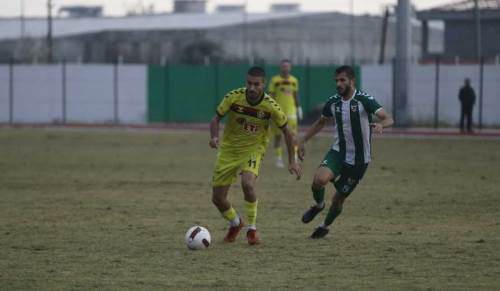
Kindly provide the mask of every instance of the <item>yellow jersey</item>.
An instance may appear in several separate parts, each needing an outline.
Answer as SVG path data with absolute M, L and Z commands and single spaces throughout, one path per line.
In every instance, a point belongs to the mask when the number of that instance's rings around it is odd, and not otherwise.
M 299 87 L 299 83 L 297 79 L 293 76 L 289 74 L 288 78 L 284 78 L 280 75 L 275 75 L 277 76 L 272 77 L 270 84 L 268 88 L 269 93 L 273 96 L 287 116 L 290 118 L 296 118 L 297 111 L 294 94 L 298 94 Z
M 223 99 L 216 109 L 216 113 L 221 117 L 228 115 L 220 148 L 224 151 L 240 153 L 250 151 L 259 151 L 264 152 L 267 147 L 271 120 L 277 127 L 284 127 L 287 123 L 287 117 L 276 102 L 269 95 L 265 94 L 257 104 L 252 104 L 247 100 L 246 93 L 246 88 L 241 88 L 229 92 Z

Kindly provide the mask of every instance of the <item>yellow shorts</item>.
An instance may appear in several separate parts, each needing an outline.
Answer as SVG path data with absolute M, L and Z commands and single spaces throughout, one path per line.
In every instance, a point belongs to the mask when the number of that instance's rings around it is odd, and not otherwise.
M 244 171 L 247 171 L 253 173 L 258 177 L 261 162 L 265 153 L 258 151 L 241 154 L 237 154 L 220 151 L 219 150 L 215 164 L 212 183 L 212 186 L 225 186 L 230 185 L 236 181 L 237 175 Z
M 297 117 L 289 116 L 288 119 L 287 126 L 292 133 L 297 134 L 298 126 Z M 272 123 L 272 129 L 271 131 L 273 135 L 280 135 L 282 134 L 282 130 L 278 127 L 273 124 L 275 123 Z

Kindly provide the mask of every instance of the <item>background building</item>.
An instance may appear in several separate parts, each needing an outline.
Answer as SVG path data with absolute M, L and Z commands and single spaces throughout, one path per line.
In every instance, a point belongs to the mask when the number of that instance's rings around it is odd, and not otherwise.
M 500 57 L 500 0 L 478 0 L 478 12 L 476 15 L 475 0 L 466 0 L 418 12 L 417 16 L 422 22 L 422 56 L 424 60 L 433 59 L 437 55 L 444 59 L 452 60 L 456 58 L 466 61 L 478 62 L 478 58 L 484 57 L 488 61 Z M 444 52 L 436 54 L 429 49 L 430 44 L 428 34 L 428 22 L 439 21 L 444 22 Z M 477 45 L 479 39 L 480 46 Z
M 286 57 L 297 63 L 329 64 L 355 62 L 360 64 L 377 62 L 380 56 L 383 21 L 383 17 L 366 15 L 356 16 L 333 12 L 325 13 L 310 13 L 300 12 L 296 6 L 290 7 L 283 5 L 275 7 L 274 12 L 264 13 L 246 13 L 241 7 L 235 10 L 220 9 L 225 13 L 204 13 L 204 1 L 181 1 L 185 6 L 180 6 L 172 14 L 140 15 L 121 17 L 56 17 L 53 21 L 53 60 L 58 61 L 108 63 L 120 60 L 127 63 L 195 63 L 218 62 L 230 63 L 239 62 L 260 62 L 274 63 Z M 0 62 L 7 62 L 12 58 L 21 62 L 44 62 L 47 54 L 46 38 L 47 30 L 47 21 L 43 18 L 30 18 L 21 23 L 21 18 L 0 19 Z M 389 60 L 395 55 L 395 28 L 393 19 L 389 16 L 385 43 L 385 59 Z M 427 43 L 431 51 L 440 51 L 442 47 L 442 31 L 438 28 L 429 28 L 426 33 L 435 41 Z M 414 24 L 413 55 L 420 56 L 421 30 L 418 23 Z

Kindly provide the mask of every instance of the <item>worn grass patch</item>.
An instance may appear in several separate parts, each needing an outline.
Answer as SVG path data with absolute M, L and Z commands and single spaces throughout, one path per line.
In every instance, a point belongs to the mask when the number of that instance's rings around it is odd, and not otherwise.
M 258 223 L 264 244 L 249 248 L 243 236 L 234 244 L 226 245 L 221 242 L 227 226 L 210 202 L 210 182 L 215 153 L 208 148 L 208 133 L 167 133 L 107 131 L 14 130 L 0 128 L 0 289 L 7 290 L 261 290 L 295 289 L 300 290 L 389 290 L 393 289 L 432 290 L 500 290 L 500 141 L 375 139 L 375 157 L 358 189 L 351 195 L 328 237 L 314 242 L 307 238 L 321 219 L 304 226 L 299 219 L 312 202 L 309 189 L 313 172 L 329 146 L 330 138 L 318 138 L 309 145 L 304 178 L 297 182 L 286 171 L 274 169 L 272 150 L 263 165 L 257 189 L 260 200 Z M 212 234 L 214 244 L 206 251 L 188 251 L 183 242 L 185 231 L 196 222 L 208 227 Z M 237 209 L 243 211 L 240 185 L 235 185 L 229 194 Z M 330 186 L 328 190 L 329 198 L 334 188 Z

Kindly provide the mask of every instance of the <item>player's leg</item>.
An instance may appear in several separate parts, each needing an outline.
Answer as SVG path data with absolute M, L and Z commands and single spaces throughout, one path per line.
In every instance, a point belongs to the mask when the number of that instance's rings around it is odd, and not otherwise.
M 212 201 L 225 219 L 229 222 L 230 226 L 228 232 L 223 241 L 229 242 L 233 242 L 244 225 L 243 221 L 232 206 L 228 199 L 228 194 L 230 186 L 236 179 L 237 172 L 240 166 L 239 161 L 232 156 L 223 153 L 219 153 L 216 160 L 213 178 L 213 188 Z
M 257 195 L 255 190 L 255 186 L 262 158 L 262 155 L 258 154 L 252 154 L 245 165 L 242 169 L 241 178 L 241 182 L 244 195 L 246 216 L 248 225 L 247 237 L 249 245 L 252 245 L 260 243 L 260 239 L 258 235 L 256 226 L 257 212 L 258 202 Z
M 310 238 L 321 238 L 327 235 L 329 231 L 329 227 L 342 212 L 343 206 L 345 200 L 354 190 L 359 182 L 362 178 L 366 170 L 368 165 L 353 166 L 344 165 L 341 170 L 339 178 L 334 184 L 336 191 L 332 199 L 332 203 L 329 209 L 326 217 L 323 223 L 318 226 L 312 234 Z
M 281 145 L 281 140 L 282 134 L 280 129 L 276 127 L 273 122 L 271 131 L 274 138 L 274 148 L 276 155 L 276 167 L 280 168 L 284 168 L 283 155 L 283 149 Z
M 224 239 L 225 242 L 234 242 L 240 230 L 243 228 L 244 224 L 242 220 L 230 203 L 227 198 L 230 185 L 225 186 L 214 186 L 212 200 L 215 205 L 218 209 L 223 217 L 228 221 L 230 225 L 227 233 Z
M 325 191 L 325 187 L 329 182 L 334 180 L 336 176 L 340 171 L 341 164 L 340 159 L 339 153 L 335 151 L 330 150 L 325 156 L 322 162 L 316 171 L 311 188 L 315 204 L 311 207 L 303 214 L 302 219 L 302 223 L 308 223 L 314 219 L 316 215 L 324 209 L 325 205 L 324 201 Z
M 225 219 L 229 221 L 233 226 L 233 224 L 238 225 L 239 221 L 238 220 L 237 214 L 228 199 L 228 194 L 230 185 L 223 186 L 215 186 L 211 189 L 213 190 L 212 199 L 213 204 L 215 205 Z
M 255 192 L 255 184 L 256 178 L 255 174 L 250 172 L 244 171 L 241 176 L 241 182 L 244 195 L 246 215 L 247 215 L 248 229 L 256 229 L 257 206 L 258 202 L 256 193 Z
M 289 117 L 287 126 L 293 134 L 295 138 L 296 137 L 298 132 L 298 122 L 296 117 L 294 118 Z M 298 147 L 299 146 L 295 145 L 294 150 L 294 157 L 297 162 L 298 159 Z M 296 116 L 295 114 L 294 116 Z
M 307 223 L 311 222 L 316 216 L 318 214 L 323 210 L 325 206 L 324 197 L 325 191 L 325 187 L 330 180 L 334 179 L 335 175 L 330 169 L 326 167 L 320 166 L 317 170 L 315 174 L 311 188 L 313 195 L 314 200 L 316 204 L 312 206 L 302 215 L 302 222 Z
M 311 235 L 311 238 L 315 239 L 317 238 L 321 238 L 327 235 L 329 231 L 329 227 L 340 214 L 341 214 L 344 202 L 347 196 L 336 191 L 332 199 L 332 203 L 329 209 L 326 217 L 323 223 L 318 226 Z

